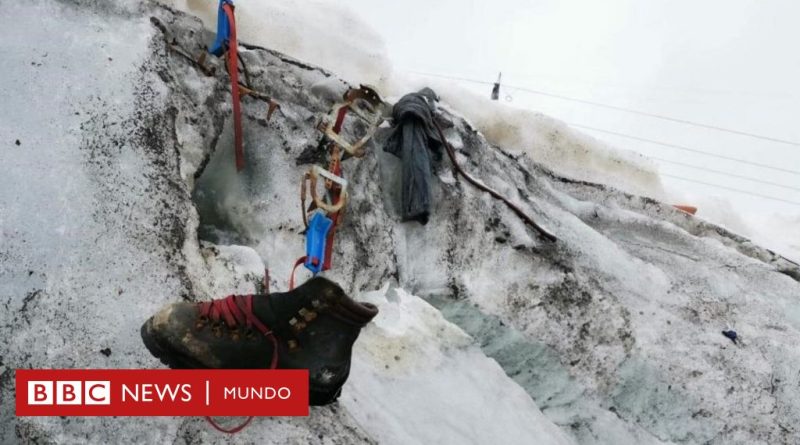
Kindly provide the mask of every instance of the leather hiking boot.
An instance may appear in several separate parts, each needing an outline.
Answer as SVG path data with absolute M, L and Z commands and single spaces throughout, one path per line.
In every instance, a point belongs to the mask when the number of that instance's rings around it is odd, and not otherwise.
M 350 299 L 338 285 L 324 278 L 315 277 L 290 292 L 265 295 L 232 295 L 225 298 L 199 303 L 180 302 L 165 307 L 143 324 L 141 334 L 145 345 L 151 353 L 169 367 L 177 369 L 212 368 L 249 369 L 259 368 L 308 369 L 310 382 L 310 405 L 321 405 L 332 403 L 338 397 L 350 371 L 352 347 L 362 328 L 377 315 L 378 309 L 370 303 L 360 303 Z

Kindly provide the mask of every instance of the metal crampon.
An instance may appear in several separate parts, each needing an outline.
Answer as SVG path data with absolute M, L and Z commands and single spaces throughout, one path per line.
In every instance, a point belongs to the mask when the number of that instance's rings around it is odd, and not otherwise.
M 373 87 L 361 84 L 359 88 L 351 88 L 344 94 L 343 101 L 334 105 L 328 115 L 322 118 L 318 126 L 319 130 L 323 132 L 326 138 L 340 147 L 347 153 L 355 157 L 363 157 L 365 153 L 364 146 L 384 120 L 385 113 L 387 108 L 379 95 Z M 367 131 L 361 138 L 352 143 L 344 139 L 340 133 L 342 124 L 348 111 L 367 124 Z

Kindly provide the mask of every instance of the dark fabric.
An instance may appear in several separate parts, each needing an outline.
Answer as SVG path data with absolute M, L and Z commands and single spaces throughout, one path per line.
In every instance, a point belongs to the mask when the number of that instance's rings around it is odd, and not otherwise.
M 423 224 L 428 222 L 431 206 L 432 157 L 440 161 L 442 156 L 441 150 L 442 142 L 434 129 L 432 122 L 435 110 L 435 102 L 439 99 L 432 90 L 426 88 L 418 92 L 405 95 L 395 104 L 392 114 L 394 127 L 384 147 L 385 151 L 393 154 L 402 160 L 402 177 L 401 212 L 403 221 L 416 220 Z
M 491 94 L 491 99 L 495 101 L 499 99 L 500 86 L 500 82 L 494 84 Z

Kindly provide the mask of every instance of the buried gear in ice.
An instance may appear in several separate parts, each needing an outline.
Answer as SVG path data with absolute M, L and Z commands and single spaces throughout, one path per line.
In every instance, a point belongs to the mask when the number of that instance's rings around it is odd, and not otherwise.
M 310 405 L 323 405 L 336 401 L 349 374 L 353 345 L 363 327 L 377 315 L 378 310 L 373 304 L 357 302 L 349 298 L 338 285 L 322 277 L 316 277 L 289 292 L 264 295 L 231 296 L 221 299 L 199 303 L 176 303 L 165 307 L 144 323 L 140 333 L 148 350 L 170 368 L 217 368 L 250 369 L 258 368 L 309 369 Z
M 402 159 L 402 221 L 416 220 L 423 224 L 427 223 L 431 207 L 431 183 L 432 179 L 431 150 L 437 160 L 441 159 L 441 148 L 442 142 L 433 125 L 435 103 L 439 98 L 430 88 L 424 88 L 418 92 L 405 95 L 394 105 L 392 116 L 395 125 L 383 149 Z
M 728 330 L 722 331 L 722 333 L 726 338 L 730 339 L 733 343 L 738 345 L 737 340 L 738 342 L 738 336 L 736 332 L 737 331 L 732 330 Z

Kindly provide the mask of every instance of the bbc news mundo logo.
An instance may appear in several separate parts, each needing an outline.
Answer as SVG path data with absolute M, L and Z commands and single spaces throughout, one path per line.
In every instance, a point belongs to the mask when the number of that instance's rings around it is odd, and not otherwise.
M 27 401 L 28 405 L 110 405 L 110 391 L 111 385 L 110 381 L 27 381 Z
M 17 370 L 15 375 L 16 389 L 16 416 L 308 416 L 308 370 Z

